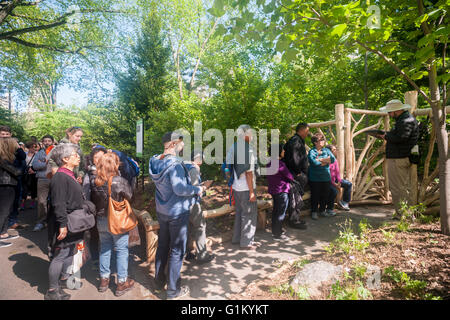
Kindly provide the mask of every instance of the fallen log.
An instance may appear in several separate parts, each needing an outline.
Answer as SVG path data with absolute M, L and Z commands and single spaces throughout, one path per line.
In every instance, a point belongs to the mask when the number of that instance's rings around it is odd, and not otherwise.
M 158 221 L 153 220 L 150 214 L 145 210 L 139 210 L 132 208 L 135 214 L 146 230 L 146 243 L 147 263 L 152 263 L 155 259 L 158 241 L 158 236 L 157 231 L 160 227 Z M 267 224 L 267 210 L 272 209 L 272 200 L 257 200 L 258 214 L 257 229 L 264 229 Z M 226 204 L 217 209 L 205 210 L 203 213 L 205 218 L 213 218 L 233 213 L 236 207 Z M 232 235 L 231 234 L 223 236 L 208 238 L 206 242 L 210 244 L 215 243 L 221 243 L 230 239 Z M 310 194 L 308 191 L 303 197 L 304 201 L 310 199 Z M 299 215 L 305 215 L 309 214 L 309 210 L 302 210 Z

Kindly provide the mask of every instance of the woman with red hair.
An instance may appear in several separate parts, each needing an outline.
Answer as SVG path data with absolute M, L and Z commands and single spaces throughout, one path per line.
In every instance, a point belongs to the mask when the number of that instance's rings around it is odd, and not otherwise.
M 99 233 L 100 243 L 100 255 L 99 259 L 100 277 L 99 292 L 104 292 L 109 288 L 111 255 L 114 247 L 116 255 L 117 274 L 118 278 L 115 295 L 120 296 L 131 289 L 134 285 L 134 281 L 128 277 L 128 260 L 129 256 L 128 245 L 129 237 L 128 232 L 123 234 L 117 235 L 110 233 L 108 226 L 108 183 L 111 179 L 111 198 L 116 201 L 131 200 L 132 194 L 132 190 L 127 180 L 119 176 L 119 166 L 120 162 L 118 156 L 114 153 L 109 151 L 98 159 L 96 167 L 96 175 L 90 179 L 91 195 L 91 201 L 95 204 L 97 212 L 97 228 Z

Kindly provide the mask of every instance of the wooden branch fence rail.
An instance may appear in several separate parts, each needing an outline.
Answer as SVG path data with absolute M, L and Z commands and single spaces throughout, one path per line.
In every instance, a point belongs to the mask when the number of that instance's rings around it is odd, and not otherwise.
M 386 131 L 390 130 L 390 121 L 388 113 L 379 111 L 345 108 L 343 104 L 336 104 L 335 109 L 335 119 L 323 122 L 310 123 L 310 128 L 319 132 L 330 138 L 337 148 L 341 177 L 353 182 L 352 199 L 351 204 L 388 204 L 392 202 L 389 190 L 389 182 L 386 162 L 384 157 L 385 141 L 380 144 L 378 139 L 368 135 L 364 142 L 359 136 L 369 130 L 376 129 L 382 129 Z M 439 200 L 438 186 L 434 181 L 440 171 L 437 165 L 430 174 L 430 164 L 436 138 L 434 126 L 430 136 L 430 142 L 424 166 L 424 175 L 420 184 L 417 175 L 417 165 L 412 165 L 410 174 L 412 187 L 411 196 L 412 204 L 423 203 L 427 205 L 431 205 Z M 411 113 L 415 116 L 424 116 L 433 117 L 432 108 L 417 109 L 417 91 L 410 91 L 405 93 L 405 102 L 412 106 Z M 369 116 L 380 117 L 377 122 L 365 128 L 358 128 L 364 119 Z M 450 106 L 445 106 L 445 113 L 450 114 Z M 355 148 L 355 142 L 363 145 L 359 148 Z M 382 166 L 382 171 L 377 171 L 378 166 Z M 435 212 L 435 209 L 427 212 Z M 324 128 L 328 129 L 326 134 Z

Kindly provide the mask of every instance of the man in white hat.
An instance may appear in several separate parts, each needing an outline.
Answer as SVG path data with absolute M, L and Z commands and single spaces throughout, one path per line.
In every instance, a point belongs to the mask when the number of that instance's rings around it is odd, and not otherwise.
M 392 199 L 396 212 L 393 218 L 399 218 L 400 214 L 399 210 L 402 201 L 406 202 L 410 202 L 411 187 L 410 172 L 411 164 L 409 158 L 411 154 L 411 150 L 417 143 L 419 132 L 418 123 L 414 117 L 407 111 L 411 109 L 409 104 L 404 104 L 399 100 L 392 100 L 379 110 L 388 113 L 390 117 L 395 119 L 395 124 L 390 132 L 377 136 L 386 140 L 386 157 L 389 180 L 389 188 L 392 195 Z

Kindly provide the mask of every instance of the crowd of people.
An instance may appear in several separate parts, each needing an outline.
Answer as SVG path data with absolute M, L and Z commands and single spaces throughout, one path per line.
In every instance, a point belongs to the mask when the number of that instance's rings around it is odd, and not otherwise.
M 17 212 L 25 206 L 25 201 L 30 195 L 32 206 L 38 205 L 34 232 L 48 228 L 49 286 L 44 299 L 53 300 L 68 300 L 72 296 L 63 289 L 74 289 L 68 285 L 69 271 L 81 241 L 88 241 L 93 261 L 98 263 L 99 275 L 98 292 L 106 292 L 110 286 L 111 272 L 111 260 L 114 255 L 117 272 L 116 296 L 121 296 L 134 287 L 134 281 L 128 274 L 130 235 L 136 225 L 118 230 L 111 225 L 116 213 L 127 213 L 125 206 L 118 212 L 112 203 L 131 203 L 140 166 L 122 152 L 94 144 L 89 155 L 84 156 L 79 145 L 84 132 L 79 126 L 67 129 L 65 138 L 56 143 L 50 134 L 23 144 L 13 138 L 9 126 L 1 125 L 0 131 L 0 248 L 11 246 L 17 235 L 11 235 L 6 231 L 18 228 Z M 154 292 L 166 291 L 167 299 L 179 299 L 189 294 L 189 287 L 181 284 L 181 267 L 185 259 L 201 264 L 211 262 L 216 255 L 208 251 L 206 243 L 206 225 L 201 203 L 206 190 L 210 187 L 212 181 L 202 181 L 200 168 L 204 160 L 202 150 L 193 150 L 190 161 L 183 161 L 180 156 L 184 148 L 183 136 L 176 132 L 168 132 L 162 138 L 163 153 L 155 155 L 149 160 L 149 174 L 155 185 L 155 197 L 157 218 L 160 226 L 155 262 Z M 305 203 L 302 198 L 309 189 L 311 196 L 310 212 L 313 220 L 336 216 L 335 203 L 342 210 L 349 210 L 353 184 L 343 178 L 338 163 L 336 146 L 326 144 L 326 137 L 321 133 L 310 134 L 308 123 L 299 123 L 295 134 L 286 143 L 277 145 L 277 172 L 267 176 L 268 192 L 273 196 L 272 233 L 274 242 L 290 240 L 283 226 L 285 220 L 290 228 L 307 229 L 307 223 L 299 214 Z M 228 151 L 223 167 L 231 190 L 230 199 L 235 208 L 232 243 L 242 250 L 255 251 L 261 244 L 255 240 L 257 217 L 256 179 L 259 171 L 257 154 L 252 146 L 252 128 L 248 125 L 240 125 L 237 130 L 237 140 Z M 417 144 L 418 130 L 417 121 L 408 113 L 409 106 L 393 99 L 383 108 L 396 122 L 392 130 L 377 137 L 387 140 L 386 155 L 391 181 L 390 186 L 397 214 L 400 201 L 408 200 L 410 185 L 406 172 L 412 147 Z M 308 149 L 305 140 L 310 135 L 312 146 Z M 130 217 L 125 215 L 126 224 L 130 226 Z

